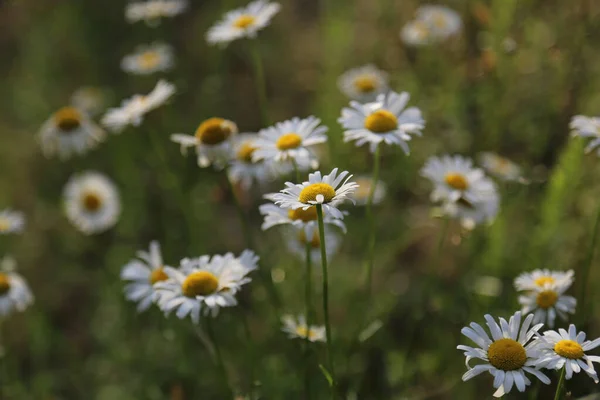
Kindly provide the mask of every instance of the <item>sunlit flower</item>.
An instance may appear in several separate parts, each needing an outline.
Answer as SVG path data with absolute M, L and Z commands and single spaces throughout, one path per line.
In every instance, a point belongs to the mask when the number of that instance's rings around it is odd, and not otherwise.
M 520 274 L 515 280 L 514 284 L 517 290 L 521 291 L 542 289 L 548 284 L 557 284 L 557 285 L 570 287 L 574 279 L 574 270 L 562 271 L 552 271 L 548 269 L 537 269 L 533 271 Z
M 71 95 L 71 103 L 75 108 L 83 111 L 92 116 L 97 115 L 104 110 L 106 102 L 106 92 L 102 88 L 94 87 L 80 87 Z
M 64 192 L 64 202 L 66 214 L 69 221 L 85 234 L 90 234 L 102 232 L 114 226 L 118 220 L 121 210 L 121 206 L 118 191 L 115 185 L 108 177 L 96 172 L 86 172 L 76 175 L 71 178 L 65 187 Z
M 312 146 L 326 142 L 328 137 L 325 134 L 327 127 L 320 126 L 321 120 L 312 116 L 304 119 L 301 119 L 296 117 L 276 124 L 274 126 L 263 129 L 259 132 L 259 138 L 256 142 L 256 149 L 253 154 L 253 161 L 263 160 L 277 164 L 295 164 L 299 170 L 316 169 L 319 164 L 316 156 L 311 149 Z
M 347 71 L 338 78 L 338 86 L 343 93 L 350 98 L 361 102 L 374 101 L 377 95 L 388 91 L 388 74 L 371 64 L 353 69 Z
M 537 342 L 538 348 L 541 353 L 536 364 L 536 368 L 542 368 L 559 370 L 565 367 L 565 379 L 571 379 L 574 373 L 584 372 L 593 379 L 595 383 L 600 382 L 592 362 L 600 363 L 600 356 L 587 355 L 586 352 L 592 350 L 600 345 L 600 338 L 591 341 L 586 339 L 586 334 L 581 331 L 578 334 L 575 326 L 571 324 L 568 330 L 560 329 L 558 331 L 549 330 L 544 332 L 542 336 L 538 338 Z
M 206 120 L 201 123 L 196 130 L 194 136 L 178 133 L 171 135 L 171 140 L 181 145 L 182 154 L 186 153 L 188 147 L 195 147 L 197 155 L 197 162 L 200 167 L 207 167 L 213 164 L 218 168 L 222 168 L 226 165 L 230 158 L 232 150 L 232 144 L 231 137 L 239 132 L 237 126 L 234 122 L 221 118 L 214 117 Z
M 364 104 L 354 101 L 350 101 L 350 108 L 344 108 L 338 122 L 345 128 L 344 137 L 344 142 L 356 141 L 356 147 L 369 143 L 371 152 L 374 152 L 377 146 L 383 142 L 390 145 L 399 145 L 407 155 L 410 151 L 407 142 L 411 140 L 411 134 L 420 136 L 425 123 L 418 108 L 414 107 L 405 108 L 410 98 L 408 92 L 397 93 L 392 91 L 386 94 L 379 94 L 374 102 Z
M 146 75 L 154 73 L 167 71 L 173 67 L 174 63 L 174 57 L 172 47 L 163 43 L 155 43 L 147 46 L 139 46 L 134 53 L 124 57 L 121 63 L 121 66 L 124 71 L 133 74 L 142 75 Z
M 492 175 L 500 179 L 507 181 L 518 181 L 522 176 L 520 167 L 509 159 L 500 156 L 494 153 L 488 152 L 479 153 L 479 159 L 480 163 L 485 170 Z
M 429 27 L 429 31 L 433 38 L 437 40 L 443 40 L 459 32 L 462 26 L 462 21 L 460 15 L 448 7 L 436 5 L 424 5 L 419 7 L 416 13 L 416 20 L 424 22 Z
M 173 96 L 176 90 L 174 85 L 164 80 L 160 80 L 152 91 L 146 95 L 136 95 L 123 101 L 120 107 L 109 109 L 102 119 L 102 124 L 114 132 L 119 133 L 129 125 L 135 126 L 139 126 L 143 120 L 144 115 L 162 105 Z
M 105 137 L 105 132 L 98 126 L 83 112 L 71 106 L 67 106 L 60 109 L 53 114 L 42 126 L 39 132 L 38 137 L 43 152 L 46 157 L 51 157 L 57 155 L 62 159 L 66 159 L 75 154 L 82 155 L 99 144 Z
M 521 326 L 521 312 L 516 312 L 508 322 L 503 318 L 499 318 L 500 325 L 489 315 L 484 315 L 491 334 L 491 338 L 479 324 L 472 322 L 469 327 L 464 327 L 460 332 L 474 342 L 479 347 L 472 347 L 464 345 L 460 345 L 456 348 L 465 352 L 467 371 L 463 376 L 461 380 L 466 381 L 486 371 L 494 377 L 493 386 L 496 390 L 493 397 L 501 397 L 505 394 L 510 392 L 514 384 L 519 392 L 523 392 L 531 382 L 525 374 L 525 372 L 533 375 L 546 384 L 550 384 L 550 379 L 544 374 L 535 368 L 539 353 L 532 338 L 544 324 L 538 324 L 530 328 L 534 315 L 528 315 Z M 482 363 L 472 367 L 469 363 L 472 359 L 479 359 Z
M 189 314 L 193 322 L 197 324 L 201 314 L 216 316 L 221 307 L 229 307 L 237 305 L 236 294 L 243 285 L 251 281 L 247 274 L 257 268 L 258 257 L 251 251 L 245 250 L 238 259 L 231 252 L 224 255 L 206 256 L 195 258 L 186 258 L 182 260 L 178 269 L 165 266 L 164 271 L 168 277 L 167 281 L 162 281 L 155 284 L 155 289 L 158 295 L 158 303 L 161 309 L 167 314 L 175 310 L 177 317 L 183 319 Z
M 272 176 L 273 172 L 269 165 L 262 160 L 254 161 L 252 156 L 256 149 L 256 142 L 258 138 L 257 134 L 246 133 L 235 135 L 232 139 L 232 158 L 229 164 L 227 171 L 229 178 L 233 183 L 239 184 L 246 190 L 250 188 L 254 182 L 262 184 L 269 180 Z
M 444 201 L 441 205 L 442 214 L 447 217 L 458 219 L 464 228 L 468 229 L 472 229 L 477 225 L 484 223 L 489 223 L 493 221 L 499 212 L 500 199 L 494 185 L 493 188 L 485 197 L 471 203 L 462 197 L 455 201 Z
M 209 29 L 206 35 L 206 39 L 209 44 L 227 44 L 237 39 L 244 38 L 256 38 L 257 32 L 268 26 L 272 18 L 280 10 L 281 4 L 264 0 L 258 0 L 250 3 L 246 6 L 227 12 L 222 19 Z
M 124 289 L 126 298 L 131 301 L 138 303 L 137 309 L 140 312 L 147 310 L 155 299 L 155 292 L 153 287 L 155 283 L 167 280 L 169 278 L 164 271 L 164 266 L 159 243 L 153 240 L 150 244 L 149 251 L 140 251 L 136 254 L 138 258 L 132 260 L 124 266 L 121 272 L 121 279 L 129 282 Z
M 168 17 L 172 17 L 181 13 L 187 8 L 188 4 L 187 0 L 148 0 L 146 1 L 137 1 L 129 3 L 126 7 L 125 11 L 125 15 L 128 22 L 132 23 L 143 20 L 150 25 L 156 26 L 160 22 L 161 18 Z
M 286 244 L 289 251 L 303 261 L 306 259 L 306 248 L 309 244 L 311 262 L 315 263 L 321 263 L 321 244 L 320 235 L 318 229 L 314 229 L 311 235 L 306 235 L 306 230 L 290 229 L 286 231 Z M 335 233 L 332 229 L 325 228 L 325 240 L 326 256 L 328 260 L 338 252 L 341 244 L 341 239 L 340 235 Z
M 353 193 L 352 198 L 355 202 L 356 205 L 366 205 L 368 202 L 368 200 L 372 186 L 372 178 L 369 176 L 357 176 L 353 178 L 358 185 L 359 185 L 356 191 Z M 378 204 L 382 202 L 385 197 L 387 192 L 387 188 L 385 182 L 381 181 L 377 181 L 374 192 L 372 204 Z
M 265 231 L 275 226 L 286 225 L 291 225 L 298 230 L 303 230 L 306 237 L 312 237 L 313 233 L 318 230 L 317 215 L 316 207 L 311 207 L 305 210 L 301 208 L 293 209 L 285 209 L 273 204 L 264 204 L 258 207 L 260 212 L 264 217 L 264 221 L 261 227 Z M 334 225 L 346 233 L 346 229 L 345 225 L 341 219 L 335 218 L 324 212 L 323 220 L 324 224 Z M 266 198 L 271 199 L 273 194 L 265 195 Z
M 285 315 L 281 318 L 283 325 L 282 331 L 288 334 L 289 339 L 298 338 L 306 339 L 308 335 L 308 340 L 312 342 L 326 342 L 326 332 L 324 326 L 311 325 L 309 329 L 307 326 L 306 319 L 303 314 L 296 317 L 289 315 Z
M 400 33 L 400 37 L 404 43 L 410 46 L 421 46 L 426 45 L 430 43 L 432 39 L 432 34 L 428 25 L 425 21 L 415 20 L 406 23 L 403 27 Z
M 16 263 L 11 257 L 4 257 L 0 262 L 0 317 L 5 317 L 15 311 L 20 312 L 24 311 L 27 307 L 33 303 L 34 299 L 32 294 L 26 282 L 22 276 L 14 271 Z
M 337 207 L 347 200 L 352 201 L 350 197 L 354 191 L 358 186 L 355 182 L 349 181 L 352 177 L 347 171 L 343 171 L 338 176 L 338 168 L 334 168 L 329 175 L 322 176 L 320 171 L 309 174 L 309 180 L 300 184 L 294 184 L 290 182 L 285 183 L 287 188 L 282 190 L 278 193 L 271 195 L 270 199 L 283 208 L 294 210 L 298 209 L 307 210 L 314 205 L 321 204 L 324 214 L 328 214 L 335 218 L 343 219 L 343 214 Z
M 585 147 L 586 154 L 594 150 L 600 146 L 600 117 L 589 117 L 581 115 L 573 116 L 570 122 L 570 127 L 573 135 L 591 139 L 586 148 Z M 600 155 L 600 149 L 596 154 Z
M 16 211 L 9 209 L 5 209 L 0 211 L 0 235 L 6 234 L 19 233 L 23 231 L 25 223 L 25 217 L 22 212 Z
M 519 303 L 521 304 L 523 313 L 534 313 L 534 323 L 546 323 L 550 328 L 554 327 L 554 322 L 557 315 L 565 322 L 568 318 L 568 314 L 574 314 L 577 301 L 574 297 L 570 296 L 564 294 L 570 286 L 570 282 L 565 282 L 560 284 L 547 282 L 524 295 L 519 296 Z

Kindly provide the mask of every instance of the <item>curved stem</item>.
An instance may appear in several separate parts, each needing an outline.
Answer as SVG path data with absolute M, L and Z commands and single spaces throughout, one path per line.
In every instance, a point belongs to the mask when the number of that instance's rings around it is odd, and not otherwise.
M 229 380 L 217 340 L 212 329 L 210 317 L 205 318 L 206 324 L 206 328 L 208 336 L 213 346 L 214 351 L 217 365 L 220 370 L 225 385 L 228 391 L 230 397 L 228 398 L 233 399 L 234 397 L 234 393 L 230 385 Z
M 268 115 L 268 107 L 266 93 L 266 85 L 264 75 L 264 70 L 260 54 L 259 47 L 257 39 L 249 39 L 252 43 L 250 47 L 251 47 L 252 56 L 254 67 L 254 71 L 255 83 L 257 91 L 262 122 L 267 127 L 270 123 Z
M 369 229 L 369 233 L 366 268 L 367 269 L 366 276 L 366 284 L 367 300 L 371 294 L 372 278 L 374 262 L 374 255 L 376 240 L 376 228 L 372 210 L 372 206 L 374 195 L 378 180 L 380 165 L 380 150 L 381 146 L 377 146 L 374 156 L 374 163 L 372 180 L 366 208 L 366 213 Z
M 312 308 L 311 304 L 312 290 L 312 265 L 311 252 L 312 248 L 308 239 L 305 248 L 306 265 L 305 300 L 305 310 L 307 334 L 305 340 L 305 395 L 307 399 L 311 399 L 310 370 L 310 329 L 312 322 Z
M 565 366 L 564 368 L 563 366 L 560 377 L 555 394 L 554 399 L 555 400 L 560 400 L 562 396 L 563 387 L 564 385 L 564 381 L 566 370 Z

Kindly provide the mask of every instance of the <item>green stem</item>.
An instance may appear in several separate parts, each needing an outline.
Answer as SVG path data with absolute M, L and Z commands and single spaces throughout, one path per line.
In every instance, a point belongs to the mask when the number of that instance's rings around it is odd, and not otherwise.
M 579 308 L 585 313 L 588 311 L 586 307 L 586 295 L 588 283 L 589 275 L 593 261 L 596 246 L 599 234 L 600 222 L 600 205 L 599 203 L 596 213 L 595 223 L 594 221 L 591 243 L 587 253 L 586 259 L 581 272 L 581 279 Z M 585 314 L 581 316 L 585 319 Z
M 373 175 L 367 203 L 366 206 L 366 213 L 369 229 L 369 233 L 367 257 L 366 268 L 367 269 L 366 276 L 366 285 L 367 299 L 369 299 L 371 294 L 372 278 L 373 270 L 376 239 L 376 228 L 372 210 L 373 199 L 378 180 L 380 165 L 380 150 L 381 146 L 378 145 L 375 152 L 374 157 Z
M 263 126 L 271 125 L 268 114 L 268 107 L 266 93 L 266 86 L 263 65 L 259 49 L 259 43 L 257 39 L 250 39 L 251 43 L 251 49 L 254 68 L 255 83 L 257 91 Z
M 566 367 L 563 367 L 561 373 L 560 377 L 555 394 L 554 399 L 555 400 L 560 400 L 562 396 L 562 393 L 564 384 L 564 380 L 566 371 Z
M 310 239 L 308 239 L 305 248 L 306 273 L 305 292 L 305 310 L 307 334 L 305 340 L 305 393 L 306 399 L 311 399 L 310 370 L 310 328 L 312 321 L 312 309 L 311 305 L 312 289 L 312 264 L 311 253 L 312 247 L 310 243 Z
M 323 278 L 323 308 L 326 333 L 327 347 L 328 371 L 332 378 L 331 391 L 331 398 L 333 399 L 335 395 L 335 391 L 336 381 L 334 368 L 332 348 L 331 329 L 329 319 L 328 290 L 328 276 L 327 265 L 326 242 L 324 227 L 322 205 L 317 203 L 316 207 L 318 219 L 319 233 L 321 253 L 322 270 Z
M 219 346 L 213 331 L 210 317 L 205 318 L 206 324 L 206 328 L 208 336 L 213 346 L 216 358 L 216 362 L 219 369 L 222 375 L 222 378 L 227 389 L 230 399 L 234 399 L 234 393 L 230 385 L 229 380 L 227 373 L 220 350 Z

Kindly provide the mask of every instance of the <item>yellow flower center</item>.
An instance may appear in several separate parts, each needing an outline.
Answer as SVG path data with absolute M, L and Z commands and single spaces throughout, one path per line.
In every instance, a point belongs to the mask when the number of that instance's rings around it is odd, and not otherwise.
M 554 306 L 558 299 L 558 295 L 555 291 L 549 290 L 545 291 L 543 291 L 538 294 L 536 298 L 536 302 L 539 307 L 545 309 L 547 309 L 553 306 Z
M 78 128 L 81 124 L 82 117 L 79 111 L 73 107 L 64 107 L 58 110 L 54 115 L 54 120 L 59 129 L 64 132 L 70 132 Z
M 320 248 L 321 242 L 320 243 L 320 238 L 317 230 L 314 230 L 312 237 L 310 241 L 308 241 L 305 233 L 304 230 L 301 230 L 298 235 L 298 238 L 300 242 L 304 245 L 310 244 L 309 245 L 313 248 Z
M 0 219 L 0 232 L 6 232 L 10 229 L 11 225 L 10 221 L 7 219 Z
M 489 346 L 487 354 L 490 364 L 496 368 L 505 371 L 511 371 L 519 369 L 524 366 L 527 359 L 526 351 L 520 343 L 512 339 L 503 338 L 505 339 L 500 339 L 494 342 Z
M 571 340 L 559 340 L 554 347 L 554 351 L 559 355 L 566 358 L 573 359 L 579 359 L 583 357 L 584 353 L 583 349 L 581 345 L 575 341 Z
M 238 28 L 242 29 L 246 29 L 247 28 L 255 23 L 255 17 L 251 15 L 242 15 L 237 18 L 233 25 Z
M 303 222 L 307 222 L 317 220 L 317 216 L 316 207 L 313 206 L 305 210 L 301 209 L 301 208 L 293 210 L 288 210 L 288 217 L 292 220 L 302 220 Z
M 372 92 L 376 89 L 377 85 L 376 86 L 376 81 L 373 76 L 369 75 L 364 75 L 357 77 L 354 81 L 354 85 L 356 89 L 360 92 L 364 93 L 368 93 Z
M 418 21 L 413 24 L 414 32 L 415 32 L 417 37 L 422 40 L 426 39 L 429 35 L 429 29 L 426 23 L 425 23 L 421 21 Z
M 215 292 L 218 288 L 218 277 L 207 271 L 199 271 L 191 273 L 182 284 L 182 292 L 187 297 L 206 296 Z
M 543 276 L 539 278 L 537 278 L 534 282 L 536 286 L 542 287 L 546 285 L 547 284 L 553 284 L 555 283 L 555 279 L 553 277 L 547 276 Z
M 398 121 L 395 115 L 389 111 L 385 110 L 378 110 L 366 117 L 365 122 L 365 128 L 372 132 L 377 133 L 385 133 L 394 130 L 398 127 Z
M 307 186 L 301 191 L 299 197 L 299 201 L 306 204 L 309 204 L 309 201 L 316 201 L 316 197 L 321 194 L 324 198 L 324 203 L 330 202 L 334 197 L 336 193 L 334 188 L 328 184 L 324 183 L 315 183 Z
M 433 17 L 433 23 L 435 27 L 442 29 L 446 27 L 448 21 L 446 17 L 443 13 L 436 13 Z
M 457 190 L 466 190 L 468 187 L 468 183 L 466 178 L 464 175 L 457 173 L 448 173 L 445 177 L 445 183 L 449 185 L 451 187 Z
M 233 134 L 237 133 L 237 126 L 231 121 L 220 118 L 213 117 L 206 120 L 200 124 L 195 133 L 195 137 L 204 144 L 209 145 L 215 145 L 223 142 L 229 138 Z
M 94 192 L 88 192 L 83 194 L 82 200 L 82 204 L 85 210 L 89 212 L 96 212 L 102 205 L 102 200 L 100 196 L 96 193 Z
M 0 296 L 7 294 L 11 287 L 9 278 L 6 274 L 2 273 L 0 273 Z
M 286 150 L 294 149 L 300 146 L 302 142 L 301 136 L 295 133 L 288 133 L 279 137 L 276 143 L 276 146 L 278 149 L 283 151 Z
M 169 278 L 167 274 L 164 271 L 162 267 L 155 269 L 151 272 L 150 277 L 149 279 L 151 284 L 153 285 L 158 282 L 167 280 Z
M 240 161 L 247 163 L 252 163 L 252 156 L 257 147 L 252 146 L 252 143 L 246 142 L 241 145 L 237 153 L 237 159 Z
M 155 67 L 159 64 L 160 58 L 159 54 L 155 51 L 146 51 L 139 56 L 139 63 L 143 70 L 144 69 L 150 69 Z
M 303 326 L 297 326 L 295 330 L 296 334 L 301 337 L 305 338 L 307 335 L 308 331 L 307 327 Z

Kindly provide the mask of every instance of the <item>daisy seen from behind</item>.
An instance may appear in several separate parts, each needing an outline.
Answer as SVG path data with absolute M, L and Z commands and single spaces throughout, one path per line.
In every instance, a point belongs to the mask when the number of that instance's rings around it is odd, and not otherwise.
M 568 321 L 568 314 L 574 314 L 577 303 L 577 299 L 564 293 L 571 287 L 571 282 L 555 283 L 548 282 L 523 295 L 519 296 L 518 300 L 522 308 L 522 313 L 533 313 L 534 317 L 534 323 L 546 323 L 550 328 L 554 327 L 555 320 L 557 315 L 564 321 Z
M 306 320 L 304 315 L 295 316 L 287 314 L 287 315 L 282 316 L 281 320 L 283 325 L 282 330 L 283 332 L 287 333 L 290 339 L 298 338 L 307 339 L 312 342 L 326 342 L 325 327 L 323 326 L 312 325 L 308 328 Z
M 462 350 L 466 358 L 466 364 L 468 371 L 463 375 L 462 380 L 466 381 L 486 371 L 494 377 L 493 386 L 496 390 L 493 397 L 501 397 L 512 390 L 514 385 L 522 393 L 531 382 L 526 373 L 534 376 L 546 384 L 550 384 L 550 379 L 544 374 L 534 367 L 539 356 L 535 341 L 530 340 L 544 324 L 531 325 L 533 320 L 533 314 L 527 315 L 521 325 L 521 312 L 517 312 L 507 321 L 503 318 L 499 318 L 499 325 L 491 315 L 484 315 L 491 335 L 486 332 L 479 324 L 472 322 L 469 327 L 464 327 L 460 332 L 475 343 L 477 347 L 462 345 L 457 346 L 457 349 Z M 482 362 L 474 366 L 469 365 L 473 359 Z
M 482 167 L 490 174 L 504 181 L 519 181 L 522 177 L 521 168 L 516 164 L 510 160 L 497 154 L 489 152 L 484 152 L 479 154 L 479 161 Z
M 347 71 L 338 78 L 338 86 L 343 93 L 351 99 L 363 102 L 371 101 L 375 100 L 376 96 L 388 90 L 388 73 L 379 69 L 374 64 L 369 64 L 364 66 L 351 69 Z
M 33 303 L 34 298 L 26 282 L 22 276 L 15 271 L 15 267 L 16 263 L 14 259 L 10 257 L 5 257 L 0 260 L 0 317 L 5 317 L 16 311 L 20 313 Z
M 427 25 L 430 33 L 433 38 L 440 41 L 444 40 L 460 32 L 462 25 L 462 20 L 459 14 L 455 11 L 448 7 L 436 5 L 423 5 L 418 8 L 416 12 L 416 20 L 421 21 Z
M 555 284 L 571 286 L 574 280 L 574 270 L 562 271 L 557 271 L 546 269 L 537 269 L 530 272 L 526 272 L 521 274 L 515 278 L 514 285 L 517 290 L 521 291 L 534 290 L 543 288 L 548 284 Z
M 421 135 L 421 131 L 426 125 L 419 109 L 415 107 L 405 108 L 410 98 L 408 92 L 397 93 L 392 91 L 386 94 L 379 94 L 374 102 L 363 104 L 351 100 L 349 108 L 344 108 L 338 121 L 345 130 L 344 135 L 344 142 L 355 141 L 357 147 L 368 143 L 371 152 L 375 152 L 377 146 L 381 143 L 400 146 L 406 154 L 410 153 L 408 143 L 411 139 L 411 135 Z
M 456 202 L 446 201 L 441 204 L 441 211 L 443 216 L 453 218 L 459 220 L 462 226 L 466 229 L 472 230 L 476 226 L 480 224 L 493 222 L 499 211 L 500 202 L 500 198 L 494 184 L 492 190 L 484 197 L 474 202 L 470 202 L 461 197 Z
M 174 56 L 172 47 L 163 43 L 154 43 L 150 45 L 140 46 L 131 54 L 124 57 L 121 63 L 121 68 L 128 73 L 138 75 L 148 75 L 157 72 L 164 72 L 170 70 L 174 65 Z
M 132 23 L 143 20 L 150 26 L 157 26 L 162 18 L 172 17 L 185 11 L 188 6 L 187 0 L 148 0 L 146 1 L 135 1 L 128 4 L 125 9 L 125 16 L 128 22 Z
M 590 117 L 582 115 L 575 115 L 570 122 L 570 127 L 573 136 L 578 136 L 591 139 L 585 149 L 586 154 L 587 153 L 591 152 L 600 147 L 600 117 Z M 600 150 L 597 151 L 598 155 L 600 155 Z
M 256 150 L 256 142 L 258 139 L 258 135 L 251 133 L 243 133 L 233 136 L 232 141 L 232 155 L 227 172 L 228 176 L 232 183 L 239 184 L 243 189 L 247 190 L 251 187 L 253 183 L 262 184 L 269 180 L 274 175 L 268 164 L 262 160 L 253 161 L 253 154 Z
M 5 209 L 0 211 L 0 235 L 9 234 L 18 234 L 23 232 L 25 224 L 25 215 L 21 212 L 10 209 Z
M 103 232 L 114 226 L 117 222 L 121 211 L 121 205 L 118 190 L 112 181 L 104 175 L 96 172 L 89 171 L 72 176 L 65 187 L 63 196 L 66 215 L 70 222 L 78 229 L 86 234 L 91 234 Z

